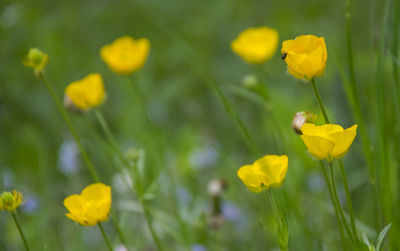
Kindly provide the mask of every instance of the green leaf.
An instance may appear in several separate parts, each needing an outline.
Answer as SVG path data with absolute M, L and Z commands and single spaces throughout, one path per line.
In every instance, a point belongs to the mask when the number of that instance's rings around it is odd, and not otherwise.
M 391 223 L 387 225 L 380 233 L 378 237 L 377 246 L 376 250 L 379 251 L 383 240 L 385 237 L 387 233 L 390 229 L 391 227 Z

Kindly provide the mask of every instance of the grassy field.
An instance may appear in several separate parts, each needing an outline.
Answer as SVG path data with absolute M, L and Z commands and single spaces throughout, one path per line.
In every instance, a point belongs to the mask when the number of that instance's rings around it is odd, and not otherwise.
M 237 250 L 400 250 L 400 196 L 399 192 L 400 108 L 400 0 L 345 0 L 217 1 L 153 0 L 119 1 L 102 0 L 96 1 L 2 0 L 0 4 L 0 191 L 19 190 L 23 195 L 23 202 L 12 215 L 6 209 L 0 213 L 0 250 L 24 250 L 24 243 L 12 216 L 16 216 L 30 250 L 107 250 L 106 235 L 113 250 L 190 250 L 194 251 Z M 315 125 L 328 124 L 315 95 L 317 91 L 331 123 L 347 128 L 358 124 L 357 134 L 346 155 L 332 161 L 329 156 L 319 161 L 291 126 L 296 112 L 307 111 L 316 115 Z M 97 226 L 82 226 L 65 216 L 64 199 L 97 181 L 112 187 L 111 216 L 103 224 L 104 236 Z M 290 51 L 282 61 L 282 42 L 310 34 L 324 38 L 327 50 L 326 68 L 321 75 L 306 80 L 293 77 L 288 71 Z M 100 48 L 123 36 L 148 39 L 151 48 L 143 66 L 129 74 L 117 74 L 100 56 Z M 238 169 L 266 155 L 287 155 L 289 160 L 286 174 L 280 182 L 260 193 L 252 193 L 237 175 Z M 257 64 L 246 62 L 231 49 L 231 42 L 246 28 L 269 26 L 279 33 L 279 41 L 272 57 Z M 79 114 L 58 106 L 57 101 L 62 104 L 66 87 L 92 73 L 101 73 L 107 96 L 100 105 Z M 50 59 L 44 69 L 34 70 L 24 65 L 30 48 L 40 48 Z

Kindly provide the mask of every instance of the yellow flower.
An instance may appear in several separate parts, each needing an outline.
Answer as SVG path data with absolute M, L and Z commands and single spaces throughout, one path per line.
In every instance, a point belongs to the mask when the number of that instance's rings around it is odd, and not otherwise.
M 76 194 L 72 195 L 68 197 L 64 200 L 64 205 L 69 212 L 65 215 L 72 220 L 84 226 L 92 226 L 100 222 L 106 221 L 109 215 L 111 204 L 111 188 L 108 186 L 101 183 L 96 183 L 90 185 L 83 189 L 80 195 Z
M 36 48 L 31 48 L 28 53 L 28 54 L 24 60 L 22 61 L 24 64 L 26 66 L 34 69 L 36 75 L 43 70 L 47 63 L 48 63 L 49 59 L 48 55 Z
M 303 35 L 297 37 L 293 40 L 287 40 L 283 42 L 282 47 L 282 59 L 284 59 L 287 64 L 288 68 L 288 72 L 298 79 L 303 79 L 310 80 L 323 74 L 325 70 L 327 58 L 327 52 L 324 38 L 311 35 Z
M 14 212 L 19 206 L 22 202 L 23 198 L 23 195 L 15 190 L 14 190 L 11 192 L 7 191 L 2 193 L 0 196 L 0 210 L 6 210 L 12 212 Z
M 231 42 L 231 49 L 243 59 L 249 63 L 262 63 L 266 61 L 271 58 L 274 54 L 276 50 L 278 43 L 279 36 L 277 30 L 264 26 L 257 28 L 249 28 L 240 33 L 236 39 Z
M 68 85 L 65 90 L 65 103 L 71 102 L 77 108 L 82 110 L 86 110 L 98 106 L 102 104 L 106 96 L 102 78 L 100 74 L 94 73 L 95 74 L 90 74 L 86 77 L 78 81 L 73 82 Z
M 135 40 L 135 39 L 129 36 L 125 36 L 115 40 L 112 44 L 109 44 L 102 47 L 100 51 L 100 55 L 103 61 L 115 72 L 119 74 L 130 74 L 136 71 L 142 67 L 146 61 L 149 53 L 150 48 L 150 44 L 148 39 L 143 38 Z
M 279 187 L 286 175 L 287 170 L 288 166 L 288 157 L 285 155 L 277 156 L 279 155 L 267 155 L 254 162 L 253 165 L 247 165 L 243 166 L 238 170 L 237 174 L 238 176 L 251 192 L 258 193 L 264 190 L 269 188 L 271 186 L 275 187 Z
M 301 137 L 306 146 L 309 153 L 317 159 L 326 159 L 329 161 L 341 158 L 346 154 L 355 138 L 357 133 L 357 124 L 345 130 L 341 126 L 334 124 L 326 124 L 321 126 L 317 126 L 309 123 L 305 123 L 301 128 L 302 133 Z

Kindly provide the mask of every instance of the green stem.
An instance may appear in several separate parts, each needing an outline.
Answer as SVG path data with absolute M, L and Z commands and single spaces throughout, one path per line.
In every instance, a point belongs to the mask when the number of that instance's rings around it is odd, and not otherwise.
M 97 173 L 85 149 L 82 144 L 79 136 L 77 132 L 65 110 L 58 98 L 52 86 L 49 81 L 48 82 L 46 78 L 43 73 L 44 72 L 39 72 L 38 76 L 42 81 L 48 90 L 54 101 L 57 107 L 68 127 L 70 132 L 72 135 L 78 147 L 86 165 L 92 177 L 95 182 L 99 182 L 98 174 Z M 112 218 L 113 224 L 116 229 L 121 240 L 125 246 L 128 246 L 126 241 L 118 224 L 114 216 Z
M 105 232 L 101 223 L 99 221 L 98 224 L 97 224 L 105 241 L 110 251 L 113 251 L 113 249 L 107 236 Z
M 79 136 L 72 123 L 63 106 L 57 97 L 57 96 L 51 84 L 47 80 L 44 75 L 43 72 L 39 72 L 39 77 L 45 85 L 53 99 L 58 109 L 66 123 L 74 139 L 77 144 L 83 158 L 90 172 L 93 179 L 97 182 L 99 181 L 98 175 L 94 168 L 94 167 L 88 156 L 88 155 L 82 144 Z
M 268 191 L 268 196 L 273 212 L 274 218 L 276 221 L 278 228 L 278 243 L 281 251 L 285 251 L 288 250 L 288 236 L 287 221 L 285 213 L 281 213 L 279 211 L 275 196 L 272 190 L 270 188 Z M 281 210 L 281 212 L 284 212 L 284 210 Z
M 157 235 L 154 230 L 152 222 L 152 217 L 146 203 L 143 199 L 143 192 L 140 178 L 139 173 L 137 169 L 137 162 L 132 165 L 130 164 L 123 154 L 110 130 L 107 122 L 102 114 L 99 110 L 96 110 L 95 113 L 100 125 L 106 136 L 113 148 L 115 152 L 126 167 L 132 166 L 133 170 L 133 174 L 135 181 L 134 180 L 135 185 L 135 189 L 139 199 L 139 201 L 142 207 L 145 218 L 147 224 L 155 244 L 156 244 L 158 250 L 162 250 L 162 246 Z
M 352 203 L 350 192 L 348 184 L 344 167 L 342 160 L 338 160 L 339 164 L 342 178 L 347 202 L 348 208 L 349 213 L 350 217 L 351 226 L 355 240 L 358 240 L 358 237 L 356 227 L 355 220 Z
M 11 214 L 18 229 L 21 239 L 22 239 L 26 250 L 29 251 L 29 247 L 25 238 L 24 234 L 20 225 L 15 214 L 15 212 L 11 212 Z
M 329 120 L 328 116 L 325 109 L 319 94 L 316 84 L 314 77 L 311 81 L 313 89 L 319 105 L 326 123 L 328 124 L 330 123 Z
M 339 198 L 337 192 L 336 187 L 336 183 L 334 175 L 333 167 L 331 162 L 328 162 L 330 174 L 332 188 L 332 192 L 334 196 L 335 201 L 338 208 L 339 213 L 343 222 L 343 224 L 346 230 L 348 235 L 351 240 L 354 240 L 354 236 L 353 236 L 349 226 L 348 225 L 347 220 L 344 213 L 343 209 L 341 206 Z
M 153 225 L 153 221 L 151 213 L 146 201 L 143 197 L 143 193 L 142 186 L 139 174 L 139 171 L 137 167 L 137 160 L 133 163 L 132 168 L 135 186 L 140 204 L 141 204 L 144 216 L 148 227 L 154 242 L 156 246 L 159 251 L 163 250 L 163 247 L 154 229 Z
M 335 212 L 335 214 L 339 228 L 341 237 L 342 243 L 344 249 L 347 250 L 347 246 L 345 240 L 343 226 L 339 213 L 339 210 L 337 205 L 336 202 L 331 185 L 329 180 L 329 176 L 324 166 L 323 161 L 320 161 L 320 165 L 324 175 L 325 181 L 328 187 L 329 192 L 331 199 Z

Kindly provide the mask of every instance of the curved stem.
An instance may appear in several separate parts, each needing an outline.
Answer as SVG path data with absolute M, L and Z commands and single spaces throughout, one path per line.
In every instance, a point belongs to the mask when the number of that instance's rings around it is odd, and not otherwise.
M 86 165 L 92 177 L 95 182 L 99 182 L 98 174 L 97 173 L 85 149 L 82 144 L 79 136 L 77 132 L 65 110 L 58 98 L 52 86 L 49 81 L 48 82 L 46 78 L 43 73 L 44 72 L 39 72 L 38 77 L 44 84 L 48 90 L 54 101 L 58 109 L 67 125 L 69 130 L 73 137 L 78 147 Z M 113 223 L 113 224 L 117 231 L 119 237 L 125 246 L 128 246 L 126 241 L 122 233 L 122 231 L 113 214 L 111 218 Z
M 137 169 L 137 161 L 132 165 L 128 161 L 123 154 L 110 130 L 107 122 L 102 114 L 99 110 L 96 110 L 95 113 L 100 125 L 106 136 L 113 148 L 115 152 L 126 167 L 130 167 L 132 166 L 133 170 L 133 175 L 135 187 L 133 191 L 133 187 L 131 187 L 133 192 L 135 190 L 142 208 L 145 218 L 147 224 L 155 244 L 156 244 L 158 250 L 162 250 L 162 246 L 153 227 L 152 221 L 152 217 L 148 207 L 146 203 L 143 199 L 143 192 L 140 179 L 139 173 Z
M 325 181 L 328 187 L 329 192 L 331 199 L 335 212 L 335 214 L 339 228 L 340 233 L 341 237 L 342 243 L 344 250 L 347 250 L 347 248 L 344 235 L 343 224 L 340 217 L 339 212 L 338 206 L 337 206 L 333 192 L 329 179 L 329 176 L 324 166 L 323 161 L 320 161 L 320 165 L 324 175 Z
M 332 192 L 334 196 L 335 201 L 338 208 L 339 213 L 343 222 L 343 224 L 346 230 L 348 235 L 351 240 L 354 240 L 354 238 L 350 229 L 348 225 L 347 220 L 344 214 L 344 212 L 341 206 L 339 198 L 337 193 L 335 177 L 334 178 L 334 173 L 333 169 L 332 164 L 331 162 L 328 162 L 330 174 L 332 188 Z
M 339 162 L 339 163 L 341 174 L 343 181 L 348 208 L 350 219 L 351 226 L 355 240 L 358 240 L 358 237 L 356 227 L 355 220 L 352 203 L 348 184 L 343 163 L 340 159 Z
M 316 85 L 316 84 L 314 77 L 311 81 L 314 92 L 320 107 L 320 108 L 322 112 L 326 123 L 328 124 L 330 123 L 329 120 L 328 116 L 325 109 L 321 99 Z
M 89 170 L 93 179 L 97 182 L 99 181 L 98 175 L 94 168 L 93 164 L 89 158 L 87 153 L 82 144 L 79 136 L 69 117 L 66 112 L 63 106 L 57 97 L 53 88 L 51 84 L 47 80 L 44 75 L 41 71 L 38 76 L 42 81 L 45 85 L 53 99 L 58 109 L 67 125 L 69 130 L 73 137 L 78 147 L 85 162 L 85 163 Z
M 105 232 L 101 223 L 99 221 L 98 224 L 97 224 L 105 241 L 110 251 L 113 251 L 113 249 Z
M 20 225 L 15 214 L 15 212 L 11 212 L 11 214 L 17 227 L 22 240 L 23 240 L 24 245 L 26 250 L 29 251 L 29 247 L 25 238 L 24 234 Z

